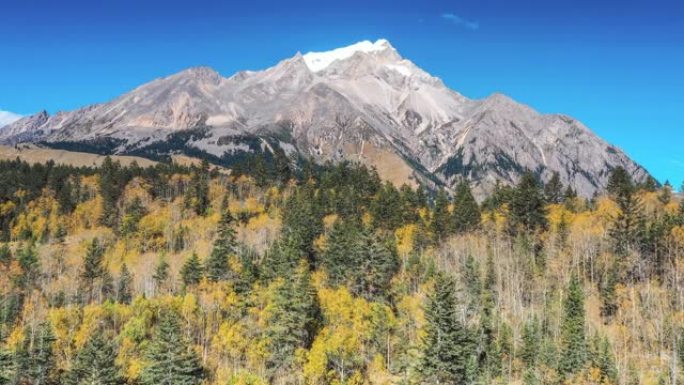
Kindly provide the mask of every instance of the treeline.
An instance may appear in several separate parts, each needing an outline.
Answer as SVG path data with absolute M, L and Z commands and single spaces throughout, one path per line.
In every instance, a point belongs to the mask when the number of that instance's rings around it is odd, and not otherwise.
M 350 163 L 294 166 L 284 161 L 239 168 L 231 175 L 204 162 L 187 167 L 164 163 L 152 168 L 124 167 L 108 158 L 97 169 L 0 161 L 3 243 L 0 249 L 0 384 L 257 384 L 261 383 L 356 384 L 368 383 L 479 384 L 502 383 L 547 384 L 577 383 L 602 384 L 675 383 L 684 355 L 681 266 L 684 245 L 684 204 L 674 197 L 670 185 L 635 184 L 623 169 L 613 169 L 606 197 L 580 198 L 555 176 L 544 186 L 529 172 L 513 187 L 500 186 L 480 205 L 465 180 L 452 193 L 384 183 L 373 169 Z

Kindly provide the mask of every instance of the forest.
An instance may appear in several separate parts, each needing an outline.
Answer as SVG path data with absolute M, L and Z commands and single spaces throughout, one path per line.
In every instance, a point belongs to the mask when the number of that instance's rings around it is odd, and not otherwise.
M 606 192 L 588 200 L 561 183 L 557 175 L 544 185 L 533 172 L 526 172 L 516 186 L 500 186 L 480 204 L 464 180 L 452 192 L 383 182 L 374 169 L 350 162 L 320 165 L 251 159 L 231 172 L 203 162 L 189 166 L 161 163 L 153 167 L 123 166 L 107 157 L 102 166 L 87 168 L 8 161 L 0 161 L 0 385 L 101 384 L 180 385 L 209 384 L 599 384 L 603 385 L 676 384 L 684 365 L 684 203 L 667 183 L 635 183 L 623 168 L 613 169 Z

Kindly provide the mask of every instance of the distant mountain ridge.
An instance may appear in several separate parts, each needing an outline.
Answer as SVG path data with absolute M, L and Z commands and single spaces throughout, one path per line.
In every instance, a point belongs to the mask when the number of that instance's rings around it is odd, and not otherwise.
M 206 154 L 216 161 L 228 161 L 234 157 L 279 148 L 290 157 L 303 156 L 318 161 L 350 159 L 376 165 L 380 174 L 396 183 L 426 181 L 452 187 L 461 177 L 470 180 L 478 197 L 489 191 L 499 181 L 505 184 L 515 183 L 525 170 L 533 170 L 545 182 L 557 171 L 563 183 L 576 189 L 579 194 L 589 196 L 605 188 L 611 168 L 624 167 L 638 182 L 648 177 L 649 173 L 619 149 L 607 143 L 578 121 L 565 115 L 543 115 L 501 94 L 494 94 L 482 100 L 471 100 L 456 92 L 400 55 L 387 40 L 367 41 L 330 51 L 298 54 L 262 71 L 243 71 L 226 78 L 210 68 L 198 67 L 147 83 L 107 103 L 92 105 L 78 110 L 50 115 L 43 111 L 0 128 L 0 142 L 7 144 L 31 142 L 57 147 L 77 144 L 94 152 L 150 156 L 181 152 Z

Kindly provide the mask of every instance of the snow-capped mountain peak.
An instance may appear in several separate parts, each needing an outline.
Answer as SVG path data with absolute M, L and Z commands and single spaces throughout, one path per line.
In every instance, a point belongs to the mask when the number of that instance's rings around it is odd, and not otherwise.
M 101 153 L 162 155 L 172 153 L 204 154 L 227 164 L 233 159 L 279 148 L 292 157 L 301 156 L 321 161 L 355 160 L 376 166 L 382 176 L 398 184 L 422 181 L 450 187 L 463 177 L 473 182 L 474 192 L 481 197 L 499 182 L 515 183 L 524 170 L 534 170 L 545 182 L 557 171 L 563 183 L 572 186 L 580 195 L 589 196 L 605 187 L 611 168 L 624 167 L 638 181 L 644 180 L 649 173 L 621 151 L 605 142 L 576 120 L 563 115 L 543 115 L 499 93 L 481 100 L 471 100 L 445 86 L 442 82 L 400 55 L 386 39 L 374 41 L 366 41 L 324 52 L 313 52 L 288 58 L 267 69 L 241 72 L 226 78 L 208 67 L 197 67 L 145 84 L 109 102 L 51 116 L 45 112 L 24 118 L 0 129 L 0 143 L 38 142 L 51 146 L 77 146 Z
M 383 51 L 393 48 L 389 42 L 385 39 L 379 39 L 373 42 L 367 40 L 359 42 L 349 46 L 334 49 L 329 51 L 319 52 L 310 52 L 302 56 L 308 68 L 314 73 L 322 71 L 336 61 L 351 58 L 356 52 L 363 52 L 367 53 Z

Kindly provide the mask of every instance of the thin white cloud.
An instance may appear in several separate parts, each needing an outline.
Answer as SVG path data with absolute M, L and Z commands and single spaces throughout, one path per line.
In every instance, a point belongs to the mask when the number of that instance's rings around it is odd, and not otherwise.
M 12 112 L 1 110 L 0 111 L 0 127 L 10 124 L 22 118 L 22 116 L 18 114 Z
M 442 13 L 441 18 L 453 24 L 458 25 L 470 30 L 475 30 L 479 29 L 479 24 L 477 21 L 473 21 L 465 19 L 453 13 Z

